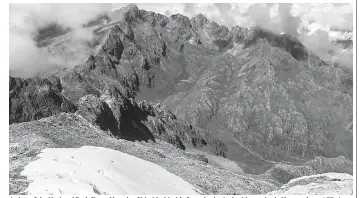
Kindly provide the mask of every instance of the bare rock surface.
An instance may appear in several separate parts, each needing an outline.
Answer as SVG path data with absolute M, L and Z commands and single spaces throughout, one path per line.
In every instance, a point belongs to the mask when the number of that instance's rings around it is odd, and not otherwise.
M 300 178 L 293 179 L 289 182 L 281 187 L 279 190 L 274 191 L 267 193 L 270 195 L 353 195 L 353 176 L 348 174 L 340 173 L 326 173 L 322 174 L 300 177 Z
M 60 93 L 62 88 L 58 78 L 45 79 L 35 78 L 26 79 L 16 78 L 10 77 L 9 82 L 9 98 L 10 106 L 9 104 L 10 111 L 9 120 L 9 124 L 20 122 L 25 122 L 35 120 L 57 114 L 63 112 L 75 112 L 77 109 L 75 105 Z
M 271 167 L 267 172 L 263 174 L 279 182 L 284 184 L 288 182 L 292 179 L 299 177 L 312 175 L 326 173 L 331 172 L 353 174 L 353 162 L 349 159 L 344 156 L 340 156 L 336 158 L 331 158 L 317 157 L 304 163 L 303 165 L 297 165 L 281 163 L 278 163 Z

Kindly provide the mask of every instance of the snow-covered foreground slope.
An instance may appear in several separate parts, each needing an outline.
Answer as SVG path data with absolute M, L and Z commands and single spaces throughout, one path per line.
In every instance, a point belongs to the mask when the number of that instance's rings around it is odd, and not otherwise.
M 26 190 L 27 194 L 51 194 L 55 195 L 62 194 L 145 194 L 200 194 L 199 190 L 179 177 L 169 172 L 155 164 L 124 153 L 110 149 L 101 147 L 84 146 L 80 148 L 49 148 L 45 149 L 39 155 L 39 159 L 28 164 L 24 169 L 22 174 L 32 181 Z

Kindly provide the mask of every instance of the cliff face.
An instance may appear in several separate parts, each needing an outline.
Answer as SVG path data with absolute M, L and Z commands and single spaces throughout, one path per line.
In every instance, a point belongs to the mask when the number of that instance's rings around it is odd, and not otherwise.
M 30 121 L 64 112 L 73 112 L 116 137 L 131 140 L 150 140 L 163 139 L 181 148 L 194 147 L 201 149 L 208 149 L 212 152 L 248 166 L 250 172 L 263 172 L 276 161 L 288 161 L 300 163 L 316 156 L 335 157 L 342 155 L 352 159 L 352 93 L 352 76 L 339 68 L 328 65 L 304 47 L 298 40 L 287 35 L 277 35 L 255 28 L 250 29 L 237 27 L 230 29 L 210 21 L 200 14 L 190 19 L 179 14 L 169 17 L 151 12 L 140 10 L 135 6 L 129 6 L 110 13 L 111 23 L 100 25 L 95 30 L 97 41 L 93 48 L 93 53 L 82 63 L 73 68 L 55 71 L 42 78 L 22 79 L 10 77 L 10 124 Z
M 28 79 L 24 79 L 9 77 L 9 123 L 25 122 L 35 120 L 42 118 L 47 117 L 58 114 L 62 112 L 75 112 L 77 109 L 75 105 L 64 96 L 61 93 L 62 87 L 59 79 L 55 77 L 47 79 L 33 78 Z

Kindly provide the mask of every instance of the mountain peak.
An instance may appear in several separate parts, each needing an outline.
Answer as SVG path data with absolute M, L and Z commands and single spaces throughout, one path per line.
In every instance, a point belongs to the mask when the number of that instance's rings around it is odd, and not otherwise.
M 190 19 L 188 17 L 178 13 L 177 14 L 171 15 L 170 18 L 173 22 L 176 22 L 174 23 L 178 26 L 190 27 L 191 26 Z
M 130 22 L 137 18 L 138 18 L 139 14 L 140 14 L 140 10 L 138 8 L 135 4 L 131 4 L 129 5 L 128 5 L 119 9 L 117 9 L 109 13 L 109 17 L 110 17 L 112 21 L 126 21 Z
M 122 9 L 124 13 L 128 13 L 133 14 L 133 16 L 137 17 L 139 13 L 140 10 L 139 9 L 135 4 L 130 4 L 120 9 L 121 11 Z
M 204 25 L 210 21 L 201 13 L 197 15 L 190 20 L 193 20 L 194 24 L 196 24 L 200 27 L 202 28 L 203 26 Z

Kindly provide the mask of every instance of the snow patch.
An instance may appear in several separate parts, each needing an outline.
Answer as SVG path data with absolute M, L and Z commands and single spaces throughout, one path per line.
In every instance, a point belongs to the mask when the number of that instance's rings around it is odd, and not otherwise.
M 49 148 L 45 149 L 39 155 L 40 159 L 27 164 L 21 174 L 32 181 L 25 191 L 28 194 L 44 195 L 49 194 L 55 195 L 66 194 L 82 195 L 101 194 L 185 194 L 189 195 L 198 194 L 202 193 L 193 186 L 179 177 L 169 172 L 158 165 L 118 151 L 101 147 L 84 146 L 80 148 Z

